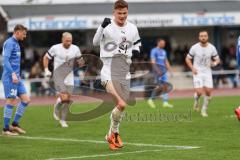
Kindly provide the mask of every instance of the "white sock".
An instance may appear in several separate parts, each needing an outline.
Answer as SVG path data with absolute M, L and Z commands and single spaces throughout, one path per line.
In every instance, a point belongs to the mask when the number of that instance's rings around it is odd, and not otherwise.
M 74 101 L 70 100 L 69 101 L 64 103 L 63 106 L 62 110 L 61 111 L 61 120 L 65 121 L 68 113 L 69 112 L 69 108 L 73 102 Z
M 124 114 L 124 112 L 119 110 L 116 106 L 112 111 L 110 118 L 111 122 L 110 125 L 109 134 L 108 132 L 109 136 L 112 132 L 115 133 L 119 133 L 119 126 L 121 121 Z
M 60 110 L 60 109 L 62 105 L 61 99 L 59 98 L 57 98 L 55 105 L 54 103 L 54 108 L 58 110 Z
M 197 103 L 198 103 L 199 100 L 201 96 L 200 96 L 195 92 L 194 94 L 194 98 Z
M 194 109 L 198 109 L 199 105 L 199 100 L 201 96 L 199 95 L 195 92 L 194 95 Z
M 211 97 L 209 96 L 204 96 L 204 100 L 202 108 L 203 111 L 206 111 L 209 103 L 211 99 Z

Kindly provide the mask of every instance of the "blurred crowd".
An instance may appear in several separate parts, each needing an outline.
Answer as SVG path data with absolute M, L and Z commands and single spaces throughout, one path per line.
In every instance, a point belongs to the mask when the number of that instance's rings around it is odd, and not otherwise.
M 44 78 L 44 70 L 42 66 L 42 58 L 46 52 L 40 52 L 33 48 L 27 48 L 22 51 L 22 60 L 21 71 L 22 69 L 21 75 L 23 79 L 27 79 Z M 221 64 L 212 69 L 215 71 L 232 70 L 236 70 L 236 48 L 235 44 L 232 44 L 228 46 L 223 46 L 220 51 L 219 54 L 221 58 Z M 75 69 L 74 74 L 76 78 L 75 85 L 80 86 L 80 85 L 87 86 L 93 86 L 86 80 L 80 80 L 79 77 L 88 75 L 97 75 L 100 70 L 99 69 L 100 66 L 95 64 L 96 60 L 93 58 L 99 56 L 99 54 L 93 50 L 86 49 L 82 51 L 82 54 L 90 54 L 94 56 L 88 59 L 88 64 L 92 64 L 90 70 L 89 67 L 87 71 L 82 69 L 76 70 Z M 185 45 L 186 46 L 178 46 L 173 50 L 168 49 L 168 57 L 171 65 L 181 67 L 183 72 L 189 71 L 185 63 L 185 57 L 189 50 L 189 46 Z M 131 65 L 130 72 L 140 74 L 145 72 L 143 71 L 151 71 L 151 66 L 149 58 L 150 53 L 141 53 L 141 56 L 133 56 L 132 60 L 133 64 Z M 219 74 L 213 76 L 214 83 L 214 87 L 218 88 L 220 83 L 225 84 L 229 84 L 234 88 L 238 86 L 238 82 L 237 79 L 236 74 Z M 40 81 L 37 82 L 31 83 L 31 89 L 33 93 L 40 95 L 51 94 L 55 94 L 49 90 L 49 88 Z M 145 79 L 137 78 L 132 80 L 131 85 L 134 86 L 143 85 Z M 0 66 L 0 76 L 2 73 L 2 66 Z M 2 55 L 0 55 L 0 61 L 2 65 Z M 2 48 L 0 48 L 0 52 L 2 53 Z

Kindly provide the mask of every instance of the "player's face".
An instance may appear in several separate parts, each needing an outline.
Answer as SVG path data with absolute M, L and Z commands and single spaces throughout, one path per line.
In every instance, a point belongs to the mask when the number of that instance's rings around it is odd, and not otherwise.
M 119 9 L 115 9 L 114 12 L 115 21 L 119 26 L 123 26 L 127 18 L 128 14 L 128 8 L 117 8 Z
M 199 35 L 199 40 L 202 44 L 206 44 L 208 41 L 208 33 L 206 32 L 200 32 Z
M 62 43 L 64 47 L 65 48 L 69 48 L 72 43 L 72 37 L 68 36 L 67 37 L 63 37 L 62 39 Z
M 25 30 L 18 30 L 20 31 L 16 31 L 16 36 L 18 40 L 22 41 L 26 38 L 27 34 L 27 31 Z
M 159 42 L 158 40 L 158 47 L 160 48 L 164 48 L 166 44 L 164 40 L 160 40 Z

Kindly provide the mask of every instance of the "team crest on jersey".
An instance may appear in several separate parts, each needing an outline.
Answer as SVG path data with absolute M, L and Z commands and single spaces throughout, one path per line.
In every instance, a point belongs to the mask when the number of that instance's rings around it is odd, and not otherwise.
M 124 36 L 123 38 L 122 36 L 122 42 L 126 42 L 127 40 L 128 39 Z
M 121 33 L 125 34 L 125 31 L 121 31 Z

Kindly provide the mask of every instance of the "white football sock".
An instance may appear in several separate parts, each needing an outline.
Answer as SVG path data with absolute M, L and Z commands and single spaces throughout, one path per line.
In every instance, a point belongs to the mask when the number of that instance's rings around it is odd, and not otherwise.
M 54 107 L 56 110 L 60 110 L 62 105 L 61 98 L 57 98 L 55 105 L 54 103 Z
M 199 100 L 201 96 L 200 96 L 195 92 L 194 94 L 194 98 L 197 103 L 198 103 Z
M 61 120 L 65 121 L 68 113 L 69 112 L 69 108 L 73 102 L 72 100 L 67 101 L 69 102 L 65 102 L 61 111 Z
M 121 121 L 124 114 L 124 112 L 119 110 L 116 106 L 112 111 L 110 118 L 111 122 L 110 125 L 109 134 L 108 132 L 109 136 L 112 132 L 115 133 L 119 133 L 119 126 Z
M 209 96 L 204 96 L 204 100 L 202 108 L 203 111 L 206 111 L 209 103 L 211 99 L 211 97 Z

